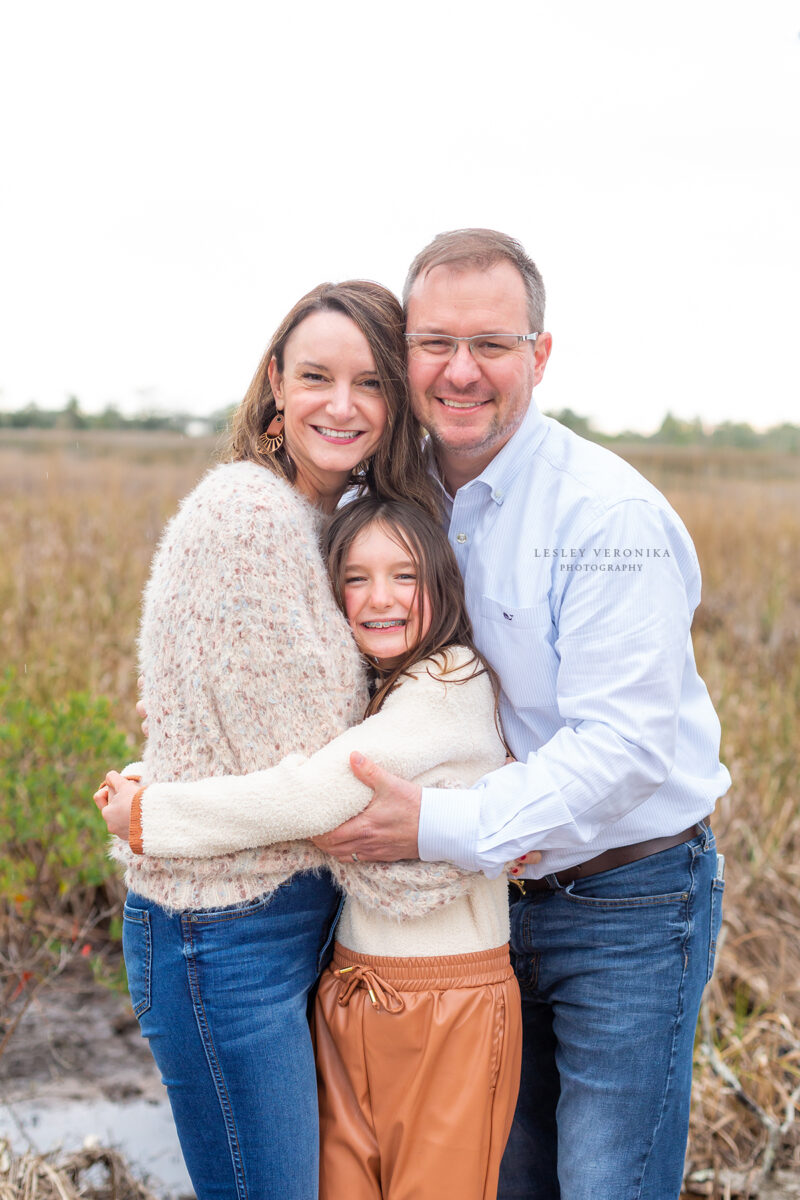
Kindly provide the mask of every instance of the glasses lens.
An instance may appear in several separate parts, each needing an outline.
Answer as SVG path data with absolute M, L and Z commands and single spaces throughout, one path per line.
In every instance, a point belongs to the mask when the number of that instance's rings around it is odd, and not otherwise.
M 416 357 L 448 359 L 456 353 L 460 341 L 468 341 L 472 355 L 483 360 L 497 358 L 517 348 L 520 343 L 520 335 L 508 334 L 495 334 L 479 335 L 469 338 L 457 338 L 453 336 L 436 334 L 413 334 L 406 337 L 410 354 Z
M 417 356 L 430 357 L 446 357 L 453 354 L 456 344 L 454 340 L 442 335 L 411 335 L 407 340 L 409 352 Z
M 472 339 L 470 344 L 474 355 L 481 358 L 497 358 L 519 346 L 519 339 L 517 335 L 511 335 L 493 334 Z

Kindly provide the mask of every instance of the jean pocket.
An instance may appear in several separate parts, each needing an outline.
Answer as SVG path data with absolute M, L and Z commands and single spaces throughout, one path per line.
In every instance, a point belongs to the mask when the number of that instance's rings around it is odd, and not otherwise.
M 510 954 L 511 963 L 521 992 L 526 993 L 537 991 L 540 957 L 539 952 L 529 953 L 516 953 L 512 950 Z
M 604 894 L 598 885 L 592 889 L 593 894 L 575 891 L 576 881 L 572 882 L 557 894 L 573 904 L 591 909 L 604 909 L 617 911 L 627 909 L 633 910 L 666 905 L 685 905 L 689 898 L 689 891 L 652 894 Z M 593 876 L 585 881 L 585 885 L 591 885 Z
M 147 910 L 135 908 L 126 903 L 123 912 L 123 951 L 128 980 L 128 986 L 134 1014 L 138 1019 L 151 1007 L 152 941 L 150 923 L 150 914 Z
M 719 869 L 717 875 L 712 882 L 709 945 L 706 978 L 706 984 L 712 979 L 715 963 L 716 953 L 722 919 L 723 899 L 725 884 L 724 876 Z M 724 862 L 724 858 L 719 856 L 718 861 Z
M 246 918 L 258 915 L 269 907 L 278 895 L 281 888 L 291 881 L 287 880 L 275 890 L 264 895 L 257 896 L 245 902 L 239 902 L 217 909 L 198 909 L 185 912 L 182 916 L 194 927 L 211 926 L 244 920 Z

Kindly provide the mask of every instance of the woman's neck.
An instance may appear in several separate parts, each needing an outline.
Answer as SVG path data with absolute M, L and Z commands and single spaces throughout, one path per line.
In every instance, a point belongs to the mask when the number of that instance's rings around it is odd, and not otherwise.
M 327 515 L 332 515 L 336 510 L 339 503 L 347 488 L 349 480 L 349 474 L 335 481 L 321 481 L 313 479 L 298 469 L 294 487 L 316 507 Z

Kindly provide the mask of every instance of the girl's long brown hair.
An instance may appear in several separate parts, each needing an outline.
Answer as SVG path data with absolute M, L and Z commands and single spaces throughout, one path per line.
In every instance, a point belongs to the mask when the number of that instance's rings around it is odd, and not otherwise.
M 377 712 L 402 676 L 408 674 L 414 665 L 426 659 L 437 658 L 441 661 L 440 679 L 454 669 L 448 666 L 446 649 L 464 645 L 472 654 L 473 672 L 464 678 L 459 667 L 459 683 L 484 673 L 489 675 L 497 700 L 499 683 L 496 673 L 475 647 L 471 623 L 466 607 L 463 583 L 453 551 L 442 528 L 417 506 L 406 502 L 365 496 L 341 508 L 330 521 L 323 536 L 323 548 L 334 594 L 341 609 L 345 613 L 344 592 L 345 567 L 349 550 L 359 534 L 374 524 L 381 528 L 408 553 L 417 571 L 416 595 L 419 605 L 426 597 L 430 619 L 429 628 L 398 663 L 384 667 L 369 660 L 377 678 L 377 685 L 365 712 L 365 717 Z M 496 724 L 502 737 L 496 707 Z
M 274 454 L 266 452 L 258 441 L 278 412 L 267 373 L 273 356 L 280 372 L 284 370 L 284 350 L 291 333 L 311 314 L 322 311 L 340 312 L 354 322 L 365 337 L 371 351 L 387 409 L 386 429 L 372 457 L 354 471 L 350 483 L 360 490 L 390 499 L 409 499 L 438 517 L 439 503 L 422 454 L 422 430 L 411 409 L 407 392 L 403 311 L 396 297 L 387 289 L 369 280 L 353 280 L 340 283 L 322 283 L 300 299 L 281 322 L 264 354 L 244 398 L 233 417 L 227 457 L 233 461 L 251 461 L 272 470 L 294 483 L 297 471 L 284 443 Z

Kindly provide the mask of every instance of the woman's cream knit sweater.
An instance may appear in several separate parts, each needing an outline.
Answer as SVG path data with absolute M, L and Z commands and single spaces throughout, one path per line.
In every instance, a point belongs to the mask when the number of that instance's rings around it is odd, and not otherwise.
M 140 661 L 149 725 L 143 779 L 193 781 L 211 776 L 249 773 L 278 762 L 293 751 L 311 755 L 361 718 L 366 702 L 366 686 L 360 658 L 347 625 L 333 599 L 318 544 L 319 513 L 285 480 L 252 463 L 233 463 L 214 468 L 185 500 L 163 535 L 146 590 L 140 640 Z M 133 855 L 126 844 L 116 840 L 112 853 L 126 864 L 128 887 L 171 910 L 215 908 L 248 900 L 271 891 L 298 870 L 319 865 L 322 857 L 309 842 L 231 847 L 216 857 L 143 857 Z
M 419 664 L 387 698 L 380 712 L 344 733 L 309 758 L 294 754 L 273 768 L 242 777 L 227 776 L 196 782 L 157 783 L 145 789 L 139 801 L 143 856 L 173 854 L 207 856 L 279 839 L 309 837 L 329 830 L 364 809 L 371 792 L 349 771 L 349 753 L 358 749 L 386 768 L 426 786 L 468 786 L 505 761 L 505 749 L 496 730 L 494 694 L 487 674 L 476 675 L 470 652 L 456 647 L 448 652 L 446 664 L 436 658 Z M 508 913 L 505 876 L 493 881 L 436 863 L 330 864 L 348 894 L 337 937 L 354 952 L 377 955 L 420 956 L 465 954 L 500 946 L 508 940 Z

